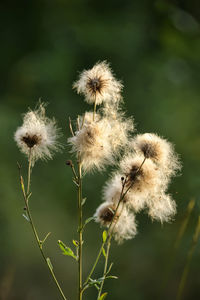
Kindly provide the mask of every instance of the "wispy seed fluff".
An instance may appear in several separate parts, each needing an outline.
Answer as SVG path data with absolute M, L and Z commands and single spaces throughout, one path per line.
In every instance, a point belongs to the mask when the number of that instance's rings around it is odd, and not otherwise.
M 104 202 L 106 203 L 103 203 L 98 207 L 96 212 L 94 216 L 96 220 L 96 222 L 98 222 L 103 226 L 109 227 L 109 226 L 113 218 L 113 222 L 111 228 L 114 238 L 118 243 L 122 243 L 124 241 L 122 240 L 127 240 L 132 238 L 136 235 L 137 231 L 136 223 L 134 214 L 130 212 L 127 208 L 122 205 L 120 205 L 114 218 L 114 215 L 116 207 L 116 205 L 112 203 Z
M 96 63 L 92 69 L 83 71 L 80 75 L 79 80 L 75 82 L 73 86 L 77 91 L 78 94 L 83 94 L 85 97 L 85 101 L 91 104 L 96 103 L 98 105 L 104 102 L 118 102 L 121 98 L 121 94 L 122 86 L 121 82 L 117 81 L 115 78 L 109 65 L 106 61 Z
M 87 111 L 81 119 L 81 123 L 82 125 L 80 129 L 76 131 L 74 136 L 71 137 L 67 140 L 72 147 L 72 152 L 79 153 L 81 158 L 82 166 L 85 171 L 90 171 L 94 169 L 102 170 L 104 168 L 105 164 L 109 164 L 113 162 L 113 156 L 112 149 L 110 141 L 111 129 L 109 122 L 105 118 L 101 118 L 100 115 L 96 114 L 95 121 L 93 121 L 93 114 Z
M 147 190 L 150 191 L 154 191 L 156 187 L 160 184 L 160 174 L 159 170 L 155 164 L 150 160 L 145 160 L 145 163 L 144 161 L 144 157 L 140 155 L 134 154 L 129 154 L 122 159 L 120 163 L 120 172 L 126 176 L 126 187 L 131 188 L 129 189 L 135 192 L 133 193 L 142 193 Z
M 119 150 L 122 149 L 124 150 L 127 146 L 128 145 L 131 134 L 133 134 L 134 130 L 134 123 L 132 118 L 125 118 L 122 112 L 116 111 L 115 112 L 114 108 L 110 107 L 110 114 L 107 114 L 106 118 L 107 118 L 110 125 L 112 129 L 111 137 L 111 141 L 112 147 L 114 152 Z
M 35 111 L 30 110 L 25 114 L 23 118 L 23 122 L 22 126 L 17 129 L 14 135 L 14 138 L 21 152 L 28 156 L 31 149 L 32 161 L 32 167 L 38 159 L 46 160 L 47 159 L 52 159 L 53 152 L 60 150 L 60 144 L 56 141 L 59 135 L 59 131 L 57 127 L 55 119 L 50 119 L 45 116 L 45 106 L 42 102 Z
M 146 134 L 142 134 L 138 135 L 133 139 L 132 146 L 136 151 L 137 152 L 144 155 L 147 159 L 149 159 L 153 160 L 164 173 L 166 177 L 170 177 L 176 174 L 176 173 L 181 167 L 177 154 L 175 153 L 173 145 L 165 139 L 162 138 L 155 134 L 151 133 L 144 133 Z
M 164 193 L 164 192 L 161 191 L 154 195 L 147 201 L 149 209 L 148 213 L 152 220 L 155 220 L 153 219 L 160 221 L 161 223 L 166 222 L 170 222 L 173 218 L 176 213 L 176 204 L 174 200 L 172 199 L 170 195 Z

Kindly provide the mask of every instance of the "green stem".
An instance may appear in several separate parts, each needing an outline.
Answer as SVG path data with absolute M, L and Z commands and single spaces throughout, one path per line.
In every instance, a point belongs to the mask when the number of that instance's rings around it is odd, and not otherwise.
M 63 300 L 67 300 L 57 280 L 52 268 L 48 263 L 47 259 L 42 248 L 42 243 L 37 232 L 30 210 L 28 201 L 30 190 L 31 169 L 32 161 L 32 155 L 31 150 L 30 148 L 29 156 L 28 175 L 27 174 L 28 179 L 27 184 L 27 192 L 25 192 L 24 185 L 22 189 L 25 204 L 26 210 L 29 220 L 34 236 L 41 253 L 42 256 L 48 268 L 57 287 Z M 21 183 L 23 183 L 23 180 L 21 176 L 20 177 Z
M 110 236 L 112 225 L 114 221 L 116 215 L 121 201 L 122 201 L 124 197 L 123 193 L 125 185 L 125 181 L 122 185 L 122 188 L 120 198 L 119 200 L 116 208 L 111 222 L 108 228 L 107 233 L 107 238 L 102 244 L 99 251 L 95 261 L 89 274 L 87 277 L 87 278 L 84 284 L 84 288 L 83 292 L 86 288 L 87 284 L 93 273 L 99 260 L 104 247 L 107 241 L 108 237 L 109 236 Z
M 105 261 L 103 276 L 103 281 L 101 283 L 97 298 L 97 300 L 101 297 L 101 295 L 104 284 L 106 278 L 108 263 L 109 253 L 111 244 L 112 234 L 111 234 L 108 239 L 106 254 Z
M 78 205 L 79 221 L 79 225 L 78 229 L 79 235 L 79 248 L 78 255 L 78 280 L 79 284 L 78 293 L 78 300 L 82 300 L 82 246 L 83 242 L 82 229 L 83 225 L 81 224 L 83 223 L 82 218 L 83 220 L 82 211 L 82 172 L 80 155 L 79 154 L 78 165 Z

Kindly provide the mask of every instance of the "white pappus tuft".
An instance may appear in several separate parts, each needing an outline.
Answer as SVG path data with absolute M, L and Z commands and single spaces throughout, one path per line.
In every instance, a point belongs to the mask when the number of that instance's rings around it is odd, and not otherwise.
M 132 238 L 136 235 L 137 231 L 137 228 L 134 214 L 129 211 L 123 204 L 120 204 L 118 208 L 116 215 L 115 213 L 116 205 L 112 203 L 104 202 L 98 207 L 96 212 L 94 216 L 96 220 L 96 222 L 98 222 L 103 226 L 107 226 L 108 228 L 112 221 L 111 230 L 115 239 L 119 244 L 123 242 L 123 240 L 127 240 Z
M 122 86 L 121 82 L 117 81 L 113 75 L 112 71 L 109 65 L 106 61 L 96 63 L 92 69 L 83 71 L 80 75 L 79 80 L 75 82 L 73 86 L 77 91 L 78 94 L 83 94 L 85 97 L 85 101 L 91 104 L 95 103 L 98 105 L 104 102 L 118 102 L 121 98 L 121 94 Z
M 38 159 L 46 160 L 47 159 L 52 159 L 53 152 L 58 151 L 62 146 L 56 141 L 60 135 L 56 123 L 55 119 L 50 119 L 45 116 L 45 103 L 40 103 L 38 108 L 34 111 L 30 110 L 24 115 L 23 120 L 23 125 L 18 128 L 15 133 L 14 138 L 21 152 L 29 156 L 31 150 L 32 163 L 32 167 Z

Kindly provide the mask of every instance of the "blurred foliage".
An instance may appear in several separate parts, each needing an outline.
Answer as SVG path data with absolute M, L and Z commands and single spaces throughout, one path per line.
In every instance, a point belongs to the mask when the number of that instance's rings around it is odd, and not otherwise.
M 113 271 L 119 277 L 119 281 L 111 280 L 105 286 L 110 300 L 135 299 L 175 299 L 178 287 L 200 210 L 199 204 L 200 177 L 199 173 L 200 153 L 200 98 L 200 1 L 147 1 L 122 1 L 60 0 L 54 1 L 31 0 L 27 1 L 0 1 L 1 39 L 1 67 L 0 96 L 1 148 L 0 230 L 1 238 L 0 263 L 0 299 L 5 300 L 59 299 L 57 292 L 42 261 L 29 227 L 22 215 L 23 211 L 23 203 L 18 180 L 17 160 L 21 163 L 25 174 L 27 162 L 19 152 L 13 140 L 13 133 L 21 123 L 21 113 L 26 112 L 28 107 L 34 108 L 39 98 L 49 103 L 48 116 L 55 116 L 63 132 L 62 142 L 65 146 L 68 134 L 68 116 L 72 118 L 90 108 L 70 89 L 80 70 L 91 67 L 98 60 L 106 60 L 110 62 L 118 78 L 123 80 L 125 86 L 124 90 L 125 108 L 128 115 L 134 116 L 138 132 L 156 132 L 174 143 L 183 163 L 182 177 L 174 179 L 169 190 L 177 201 L 178 213 L 173 224 L 164 224 L 152 223 L 143 212 L 137 217 L 139 233 L 135 239 L 127 242 L 120 246 L 113 244 L 111 258 L 114 262 Z M 51 231 L 51 235 L 46 243 L 46 250 L 69 299 L 76 299 L 76 262 L 62 255 L 57 244 L 59 238 L 71 247 L 72 239 L 76 238 L 76 193 L 72 183 L 70 170 L 65 166 L 65 160 L 70 157 L 66 145 L 66 150 L 47 163 L 37 162 L 33 172 L 31 205 L 36 224 L 42 236 Z M 101 201 L 101 189 L 109 175 L 109 171 L 101 174 L 88 175 L 84 180 L 84 195 L 88 195 L 85 207 L 85 218 L 91 216 Z M 177 257 L 166 286 L 161 288 L 172 253 L 173 248 L 188 202 L 193 198 L 197 201 L 179 248 Z M 198 263 L 200 256 L 199 242 L 194 254 L 184 292 L 184 299 L 200 299 L 200 280 Z M 85 231 L 85 273 L 89 270 L 101 239 L 101 231 L 98 225 L 91 222 Z M 87 295 L 87 300 L 95 298 L 95 291 L 90 290 Z M 102 270 L 102 264 L 98 270 Z

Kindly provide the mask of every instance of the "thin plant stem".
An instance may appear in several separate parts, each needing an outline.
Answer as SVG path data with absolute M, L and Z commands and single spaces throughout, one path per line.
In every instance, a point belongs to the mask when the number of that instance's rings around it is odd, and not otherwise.
M 27 196 L 29 195 L 30 191 L 30 185 L 31 173 L 32 159 L 32 152 L 31 147 L 29 151 L 28 164 L 28 172 L 27 179 L 28 177 L 27 182 Z
M 20 179 L 22 190 L 24 200 L 25 204 L 25 208 L 27 213 L 28 219 L 30 224 L 36 241 L 39 248 L 41 254 L 46 264 L 55 283 L 63 300 L 67 300 L 59 284 L 52 267 L 50 263 L 49 264 L 49 259 L 46 257 L 42 248 L 44 242 L 46 238 L 42 242 L 40 239 L 33 220 L 29 206 L 28 200 L 30 195 L 30 185 L 31 175 L 32 155 L 31 150 L 30 148 L 29 157 L 28 172 L 27 179 L 28 177 L 27 186 L 27 190 L 25 191 L 23 180 L 23 179 L 20 173 Z
M 111 244 L 112 234 L 111 234 L 108 239 L 106 253 L 104 268 L 103 277 L 103 281 L 101 283 L 98 294 L 97 299 L 98 300 L 101 296 L 102 291 L 104 283 L 106 278 L 108 263 L 109 253 Z
M 126 179 L 125 179 L 122 185 L 122 188 L 119 201 L 118 202 L 118 203 L 113 216 L 110 224 L 107 231 L 107 238 L 106 240 L 102 242 L 100 249 L 98 253 L 95 261 L 88 276 L 87 277 L 85 283 L 84 281 L 84 286 L 83 291 L 85 291 L 87 287 L 87 285 L 97 265 L 102 253 L 104 247 L 106 243 L 108 238 L 109 238 L 110 234 L 112 235 L 112 225 L 114 221 L 116 215 L 120 204 L 121 202 L 124 198 L 128 192 L 132 187 L 134 183 L 134 182 L 127 188 L 125 192 L 124 193 L 124 189 L 126 184 Z M 140 171 L 146 160 L 146 158 L 145 156 L 139 168 L 137 169 L 136 174 Z
M 85 289 L 85 288 L 94 271 L 99 260 L 107 239 L 102 243 L 102 244 L 98 253 L 96 259 L 88 276 L 87 277 L 87 278 L 84 284 L 84 291 Z M 119 207 L 120 203 L 122 199 L 122 195 L 125 184 L 123 184 L 122 189 L 121 195 L 116 208 L 112 219 L 107 231 L 107 236 L 109 236 L 111 228 L 112 225 L 116 214 Z
M 78 162 L 78 204 L 79 224 L 78 229 L 79 235 L 79 239 L 78 258 L 78 281 L 79 285 L 78 292 L 78 300 L 82 300 L 82 247 L 83 241 L 82 230 L 83 224 L 82 226 L 83 221 L 82 202 L 82 171 L 80 155 L 79 153 Z
M 183 292 L 186 282 L 190 266 L 191 261 L 199 238 L 200 232 L 200 215 L 198 218 L 197 226 L 196 226 L 191 247 L 188 253 L 187 260 L 182 274 L 179 286 L 177 295 L 176 300 L 181 300 L 182 298 Z

